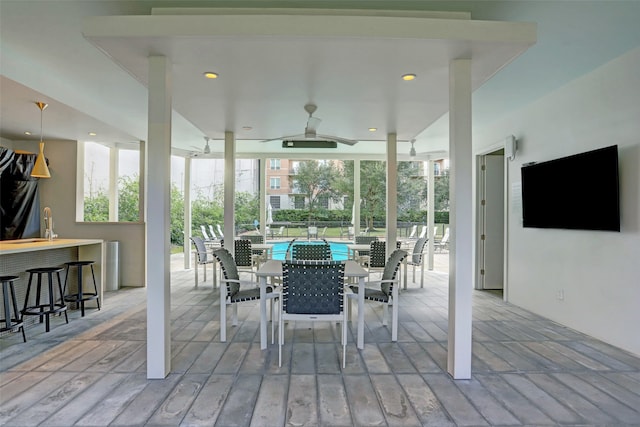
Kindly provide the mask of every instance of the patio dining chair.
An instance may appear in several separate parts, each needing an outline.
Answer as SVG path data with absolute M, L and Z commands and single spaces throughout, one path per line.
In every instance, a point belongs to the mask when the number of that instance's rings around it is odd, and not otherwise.
M 358 252 L 355 260 L 362 265 L 368 264 L 368 259 L 370 254 L 370 250 L 362 250 Z M 379 240 L 377 236 L 355 236 L 354 241 L 355 244 L 369 244 L 373 241 Z
M 450 237 L 450 229 L 448 226 L 445 230 L 444 234 L 440 241 L 435 243 L 435 247 L 436 251 L 440 252 L 444 250 L 448 250 L 448 246 Z
M 234 242 L 234 255 L 235 263 L 237 267 L 240 272 L 246 272 L 250 273 L 252 278 L 254 277 L 256 264 L 258 263 L 252 249 L 252 244 L 251 240 L 247 239 L 236 239 Z
M 350 291 L 344 287 L 344 263 L 339 261 L 289 261 L 282 264 L 283 278 L 278 331 L 279 335 L 279 366 L 282 366 L 282 347 L 284 343 L 284 335 L 283 322 L 287 320 L 341 322 L 342 365 L 344 369 L 346 361 L 347 328 L 346 305 L 346 296 Z
M 420 284 L 423 289 L 424 279 L 424 268 L 425 248 L 428 238 L 426 237 L 422 237 L 417 240 L 415 244 L 412 252 L 410 253 L 406 264 L 412 266 L 413 270 L 413 283 L 415 283 L 415 275 L 416 267 L 421 266 L 421 279 Z M 406 288 L 406 281 L 405 286 Z
M 195 285 L 196 289 L 198 286 L 198 266 L 202 265 L 203 269 L 203 275 L 204 277 L 203 282 L 206 282 L 206 275 L 207 265 L 211 264 L 213 269 L 213 285 L 215 288 L 215 260 L 209 256 L 205 243 L 204 239 L 198 236 L 194 236 L 189 238 L 195 247 L 194 255 Z
M 398 248 L 392 252 L 387 261 L 380 281 L 369 281 L 364 291 L 364 296 L 365 300 L 373 301 L 382 303 L 383 307 L 383 326 L 387 326 L 388 322 L 388 311 L 390 306 L 392 309 L 392 341 L 397 341 L 398 315 L 398 296 L 400 284 L 398 272 L 402 263 L 407 256 L 407 252 Z M 357 298 L 358 286 L 353 285 L 351 288 L 353 293 L 348 295 L 350 304 L 353 299 Z M 348 311 L 351 312 L 351 306 Z
M 238 325 L 238 303 L 249 301 L 255 301 L 260 299 L 260 290 L 257 282 L 240 280 L 239 273 L 236 263 L 231 253 L 226 248 L 218 248 L 213 253 L 213 257 L 219 262 L 222 274 L 220 280 L 221 284 L 220 295 L 221 299 L 220 308 L 220 342 L 226 342 L 226 306 L 230 304 L 233 306 L 232 319 L 232 326 Z M 278 298 L 279 294 L 273 291 L 273 287 L 267 285 L 266 292 L 271 304 L 272 338 L 272 342 L 274 341 L 275 333 L 273 318 L 274 301 Z
M 323 260 L 331 260 L 332 258 L 330 246 L 325 242 L 323 243 L 305 243 L 293 245 L 291 255 L 291 260 L 314 260 L 318 261 Z

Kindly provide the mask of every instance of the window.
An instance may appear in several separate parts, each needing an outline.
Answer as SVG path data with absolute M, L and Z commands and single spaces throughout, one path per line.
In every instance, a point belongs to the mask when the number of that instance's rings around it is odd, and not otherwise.
M 140 190 L 140 153 L 138 143 L 101 144 L 92 142 L 78 142 L 78 157 L 82 162 L 77 171 L 77 191 L 76 220 L 80 222 L 140 222 Z
M 280 203 L 281 199 L 280 196 L 270 196 L 269 202 L 273 210 L 274 209 L 280 209 L 281 205 Z
M 270 159 L 270 169 L 273 170 L 280 170 L 281 168 L 281 163 L 280 159 Z
M 329 197 L 325 195 L 318 197 L 318 205 L 320 208 L 329 209 Z
M 294 175 L 298 173 L 298 170 L 300 162 L 298 161 L 291 161 L 290 164 L 290 168 L 291 174 L 295 174 Z
M 294 196 L 294 209 L 304 209 L 305 207 L 305 198 L 301 196 Z
M 271 177 L 270 180 L 270 189 L 280 189 L 281 187 L 281 178 L 279 177 Z
M 440 176 L 441 174 L 441 167 L 440 163 L 436 163 L 438 162 L 434 163 L 434 175 L 436 176 Z

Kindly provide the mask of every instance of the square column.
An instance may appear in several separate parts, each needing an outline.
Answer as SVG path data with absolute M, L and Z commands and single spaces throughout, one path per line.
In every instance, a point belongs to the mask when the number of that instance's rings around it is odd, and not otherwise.
M 450 62 L 449 84 L 450 122 L 450 211 L 449 290 L 448 355 L 447 370 L 454 379 L 471 379 L 472 329 L 472 300 L 473 245 L 472 226 L 473 220 L 472 165 L 471 60 L 460 59 Z
M 146 249 L 147 323 L 147 379 L 164 379 L 170 371 L 171 354 L 170 325 L 170 163 L 171 145 L 171 93 L 172 87 L 171 66 L 167 58 L 162 56 L 151 56 L 149 61 L 148 143 L 146 153 L 146 209 L 145 213 L 146 227 Z

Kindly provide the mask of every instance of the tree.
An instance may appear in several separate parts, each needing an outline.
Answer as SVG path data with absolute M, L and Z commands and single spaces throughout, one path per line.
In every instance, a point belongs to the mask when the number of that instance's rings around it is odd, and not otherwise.
M 183 246 L 185 236 L 184 229 L 184 196 L 178 187 L 172 183 L 170 197 L 170 240 L 172 245 Z
M 84 221 L 89 222 L 108 222 L 109 218 L 109 199 L 105 191 L 101 190 L 90 197 L 86 197 L 84 201 Z
M 291 186 L 298 194 L 304 195 L 308 212 L 308 221 L 312 220 L 314 216 L 314 212 L 318 209 L 320 200 L 325 197 L 335 201 L 340 199 L 342 195 L 333 184 L 340 179 L 340 171 L 333 161 L 323 162 L 312 160 L 300 162 L 296 175 L 290 176 Z
M 118 221 L 125 222 L 136 222 L 140 220 L 139 205 L 139 176 L 135 174 L 132 176 L 121 176 L 118 180 Z

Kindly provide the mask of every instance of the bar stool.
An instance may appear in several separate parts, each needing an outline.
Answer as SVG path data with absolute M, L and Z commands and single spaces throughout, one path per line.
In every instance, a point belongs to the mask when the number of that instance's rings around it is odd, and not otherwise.
M 5 327 L 1 328 L 0 332 L 11 331 L 18 327 L 21 330 L 24 342 L 26 342 L 26 338 L 23 321 L 18 318 L 19 313 L 17 305 L 14 286 L 14 282 L 19 276 L 0 276 L 0 280 L 2 283 L 2 288 L 4 308 L 4 319 L 0 319 L 0 321 L 4 321 Z M 11 299 L 11 307 L 9 304 L 9 296 Z M 11 308 L 13 308 L 13 317 L 11 314 Z
M 84 317 L 85 313 L 85 301 L 92 300 L 97 300 L 98 311 L 100 308 L 100 304 L 96 281 L 93 267 L 94 261 L 73 261 L 65 263 L 66 267 L 66 272 L 64 286 L 64 291 L 66 294 L 67 288 L 67 283 L 70 267 L 77 267 L 77 292 L 65 295 L 64 301 L 78 303 L 81 309 L 81 316 Z M 84 266 L 90 266 L 93 282 L 94 292 L 90 293 L 84 292 L 83 271 Z
M 35 268 L 26 270 L 30 275 L 26 294 L 24 307 L 22 311 L 22 321 L 25 315 L 36 315 L 40 317 L 40 324 L 45 316 L 45 329 L 48 333 L 50 329 L 50 315 L 64 312 L 66 323 L 68 323 L 67 307 L 63 298 L 64 295 L 60 278 L 60 272 L 64 269 L 61 267 L 44 267 L 40 268 Z M 44 304 L 40 304 L 42 283 L 42 274 L 46 274 L 48 278 L 48 303 Z M 31 290 L 33 275 L 37 275 L 37 284 L 35 305 L 29 306 L 29 297 Z M 56 292 L 53 282 L 53 275 L 55 272 L 58 280 L 58 286 L 59 298 L 56 298 Z

